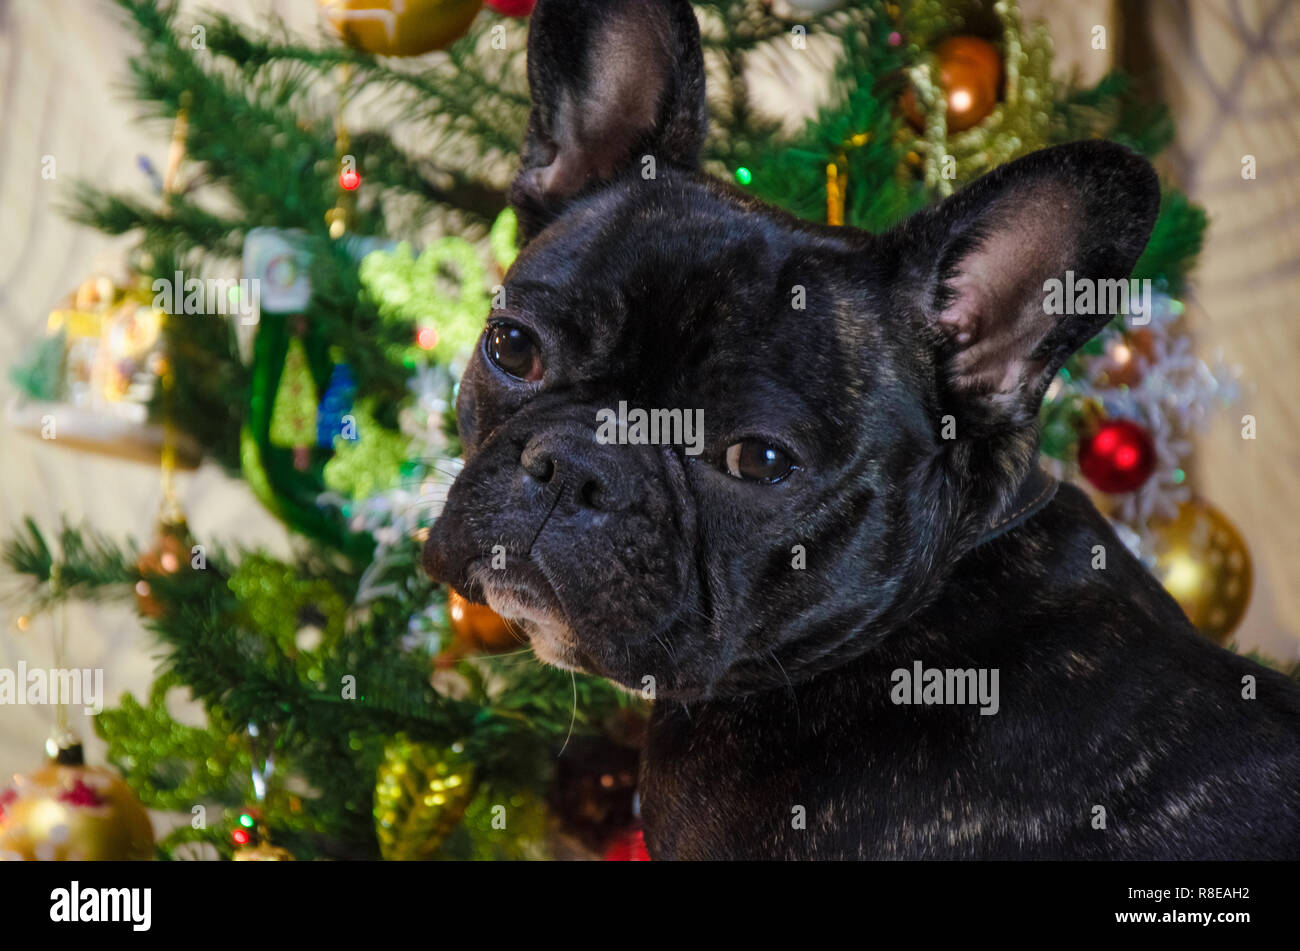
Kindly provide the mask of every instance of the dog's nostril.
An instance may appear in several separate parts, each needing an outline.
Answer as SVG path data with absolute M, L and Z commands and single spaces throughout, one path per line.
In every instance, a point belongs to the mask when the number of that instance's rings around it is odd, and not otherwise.
M 594 479 L 586 479 L 578 488 L 577 497 L 579 504 L 586 508 L 596 509 L 600 508 L 602 489 L 601 483 Z
M 520 460 L 522 466 L 528 474 L 539 482 L 546 483 L 552 479 L 555 473 L 555 463 L 553 457 L 546 451 L 531 451 L 525 449 Z

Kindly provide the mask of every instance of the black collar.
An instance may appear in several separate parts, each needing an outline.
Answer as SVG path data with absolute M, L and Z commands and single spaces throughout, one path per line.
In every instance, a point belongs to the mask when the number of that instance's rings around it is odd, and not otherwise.
M 1018 491 L 1006 505 L 991 517 L 984 533 L 978 540 L 975 547 L 979 547 L 1026 522 L 1052 501 L 1059 486 L 1058 480 L 1044 472 L 1036 464 L 1022 483 Z

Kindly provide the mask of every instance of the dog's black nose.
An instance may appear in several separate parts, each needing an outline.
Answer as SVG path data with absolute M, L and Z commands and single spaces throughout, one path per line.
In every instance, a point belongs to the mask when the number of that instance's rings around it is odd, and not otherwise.
M 598 511 L 620 511 L 632 501 L 628 475 L 619 471 L 618 462 L 609 448 L 594 442 L 589 434 L 557 432 L 536 435 L 529 439 L 521 454 L 520 463 L 529 477 L 541 484 L 556 484 L 558 492 L 565 493 L 578 507 Z

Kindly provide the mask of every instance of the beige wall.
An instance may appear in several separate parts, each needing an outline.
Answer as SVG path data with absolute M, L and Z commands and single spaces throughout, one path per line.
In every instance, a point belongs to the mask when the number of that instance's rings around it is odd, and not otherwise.
M 137 155 L 146 154 L 158 169 L 165 167 L 168 128 L 132 122 L 136 106 L 125 96 L 125 57 L 131 41 L 112 5 L 95 0 L 14 0 L 0 4 L 0 211 L 0 402 L 7 404 L 13 392 L 7 369 L 42 331 L 48 310 L 94 270 L 114 270 L 122 243 L 73 225 L 57 212 L 75 179 L 84 178 L 148 194 L 147 180 L 136 168 Z M 150 466 L 52 447 L 0 426 L 0 529 L 5 539 L 26 514 L 45 527 L 57 529 L 61 518 L 87 522 L 116 537 L 149 538 L 159 503 L 158 472 Z M 157 652 L 128 605 L 66 610 L 70 665 L 104 668 L 106 694 L 113 699 L 126 689 L 142 697 L 152 682 Z M 239 484 L 210 466 L 179 478 L 178 488 L 194 530 L 202 537 L 232 539 L 287 550 L 285 533 Z M 53 716 L 51 707 L 0 707 L 0 777 L 38 765 Z M 0 666 L 13 668 L 21 658 L 31 665 L 51 665 L 51 639 L 48 619 L 38 621 L 24 634 L 14 626 L 22 600 L 0 601 Z M 315 3 L 296 0 L 271 4 L 239 0 L 221 5 L 236 12 L 274 7 L 280 15 L 311 24 Z M 88 721 L 81 723 L 90 761 L 102 762 L 103 749 Z M 56 179 L 42 180 L 41 163 L 44 155 L 54 155 Z M 14 578 L 2 575 L 0 591 L 12 591 Z M 182 703 L 177 708 L 191 718 L 199 714 Z

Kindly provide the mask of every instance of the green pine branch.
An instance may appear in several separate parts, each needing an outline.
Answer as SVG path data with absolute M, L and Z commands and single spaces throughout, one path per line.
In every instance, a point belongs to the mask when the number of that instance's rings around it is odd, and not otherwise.
M 24 577 L 27 583 L 23 592 L 29 611 L 41 612 L 67 600 L 105 600 L 130 594 L 122 588 L 133 584 L 139 578 L 135 568 L 135 554 L 131 547 L 119 547 L 105 536 L 91 529 L 74 527 L 65 523 L 59 531 L 55 547 L 51 546 L 34 520 L 29 517 L 24 519 L 22 528 L 3 544 L 0 557 L 13 573 Z

